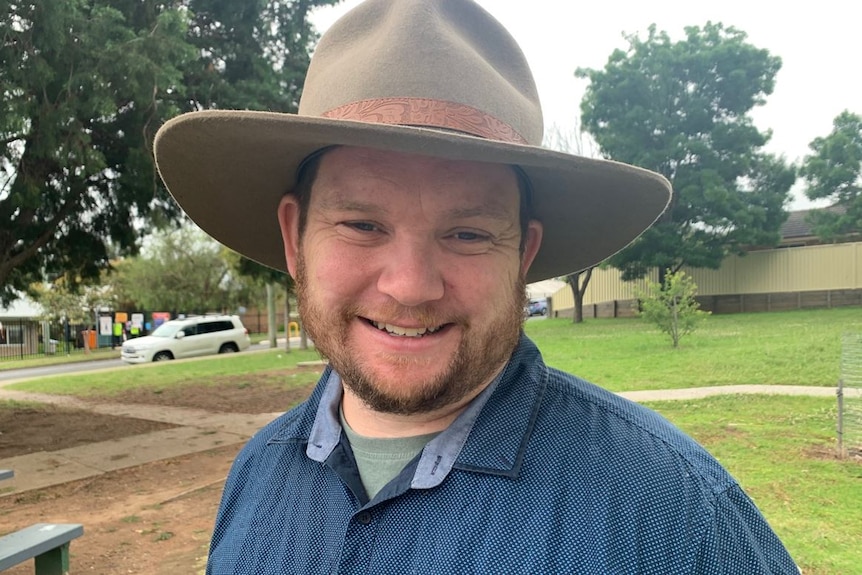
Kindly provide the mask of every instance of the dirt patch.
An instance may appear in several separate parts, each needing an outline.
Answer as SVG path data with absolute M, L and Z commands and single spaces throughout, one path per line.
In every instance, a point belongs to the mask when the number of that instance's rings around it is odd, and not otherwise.
M 53 487 L 0 497 L 0 533 L 10 532 L 38 522 L 64 522 L 84 524 L 84 536 L 71 543 L 71 573 L 166 575 L 203 573 L 209 541 L 225 478 L 241 444 L 237 444 L 199 453 L 155 462 Z M 302 368 L 297 370 L 217 378 L 204 385 L 195 383 L 163 389 L 143 388 L 127 390 L 118 395 L 86 398 L 88 402 L 103 402 L 166 405 L 229 413 L 269 413 L 287 409 L 306 398 L 320 374 L 321 368 Z M 10 403 L 0 409 L 0 433 L 1 458 L 37 450 L 54 450 L 73 445 L 62 442 L 76 436 L 79 443 L 98 442 L 170 427 L 163 423 L 103 415 L 61 406 Z M 3 575 L 33 575 L 32 560 L 11 569 Z
M 803 453 L 806 458 L 831 461 L 835 460 L 856 462 L 862 465 L 862 450 L 856 449 L 850 449 L 841 454 L 836 447 L 818 446 L 811 446 L 805 449 Z
M 90 443 L 121 438 L 174 427 L 170 424 L 153 421 L 97 414 L 84 410 L 48 405 L 38 405 L 0 402 L 0 459 L 42 451 L 55 451 Z
M 67 522 L 84 524 L 84 535 L 71 543 L 70 572 L 100 575 L 134 574 L 149 575 L 170 575 L 203 573 L 208 545 L 223 483 L 232 461 L 241 446 L 236 445 L 104 474 L 95 478 L 68 483 L 60 486 L 0 498 L 0 520 L 3 532 L 17 530 L 38 522 Z M 29 561 L 7 571 L 3 575 L 33 575 L 33 562 Z
M 110 396 L 90 396 L 85 399 L 90 402 L 104 402 L 161 405 L 201 409 L 212 412 L 257 414 L 283 411 L 305 399 L 310 393 L 322 372 L 320 368 L 299 368 L 238 376 L 217 377 L 205 384 L 190 383 L 166 388 L 141 387 L 129 389 Z

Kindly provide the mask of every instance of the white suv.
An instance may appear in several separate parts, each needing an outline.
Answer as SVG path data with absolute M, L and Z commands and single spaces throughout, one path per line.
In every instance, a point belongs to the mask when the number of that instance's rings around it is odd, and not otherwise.
M 237 316 L 217 315 L 219 316 L 197 316 L 168 321 L 159 326 L 151 335 L 128 340 L 123 344 L 121 358 L 128 363 L 144 363 L 152 361 L 160 361 L 220 353 L 230 353 L 245 350 L 251 345 L 247 330 Z

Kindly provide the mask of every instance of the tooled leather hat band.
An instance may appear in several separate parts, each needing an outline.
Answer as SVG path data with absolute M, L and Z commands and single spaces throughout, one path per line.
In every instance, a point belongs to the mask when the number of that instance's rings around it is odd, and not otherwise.
M 501 120 L 470 106 L 436 99 L 403 97 L 391 98 L 367 99 L 343 105 L 323 113 L 322 117 L 332 119 L 350 120 L 374 123 L 446 129 L 496 141 L 525 145 L 529 143 L 511 126 Z

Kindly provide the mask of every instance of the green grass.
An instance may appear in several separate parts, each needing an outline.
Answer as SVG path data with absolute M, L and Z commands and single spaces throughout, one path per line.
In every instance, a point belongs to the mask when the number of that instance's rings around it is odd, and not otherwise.
M 537 343 L 547 364 L 582 377 L 613 391 L 662 389 L 741 384 L 833 386 L 837 384 L 842 334 L 849 332 L 862 332 L 862 307 L 753 314 L 712 315 L 695 332 L 682 339 L 680 349 L 672 348 L 669 338 L 654 327 L 638 319 L 593 319 L 577 325 L 566 319 L 527 321 L 526 332 Z
M 836 400 L 829 398 L 774 396 L 738 396 L 730 395 L 691 401 L 652 402 L 646 405 L 658 411 L 700 442 L 733 474 L 762 511 L 806 575 L 833 575 L 859 573 L 862 557 L 862 465 L 858 459 L 836 459 Z
M 216 355 L 193 360 L 161 362 L 143 365 L 125 365 L 118 368 L 29 380 L 9 385 L 8 389 L 51 394 L 84 396 L 96 394 L 109 395 L 134 387 L 149 387 L 163 389 L 171 386 L 212 382 L 217 378 L 293 368 L 301 361 L 319 360 L 319 355 L 314 351 L 293 350 L 288 355 L 281 350 L 268 350 L 260 352 Z M 309 381 L 316 381 L 316 375 L 309 373 Z

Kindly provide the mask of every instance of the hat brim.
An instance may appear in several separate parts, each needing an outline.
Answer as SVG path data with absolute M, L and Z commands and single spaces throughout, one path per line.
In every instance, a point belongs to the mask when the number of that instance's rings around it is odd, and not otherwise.
M 466 135 L 423 128 L 320 118 L 268 112 L 216 110 L 184 114 L 167 122 L 156 135 L 154 149 L 158 170 L 172 196 L 193 221 L 217 241 L 251 259 L 278 270 L 287 271 L 276 208 L 282 196 L 291 190 L 300 161 L 315 151 L 332 145 L 355 146 L 468 161 L 519 165 L 532 182 L 534 215 L 544 225 L 543 244 L 526 277 L 528 283 L 572 273 L 595 265 L 627 246 L 656 220 L 670 201 L 671 185 L 659 174 L 625 164 L 582 157 L 531 146 L 498 142 Z

